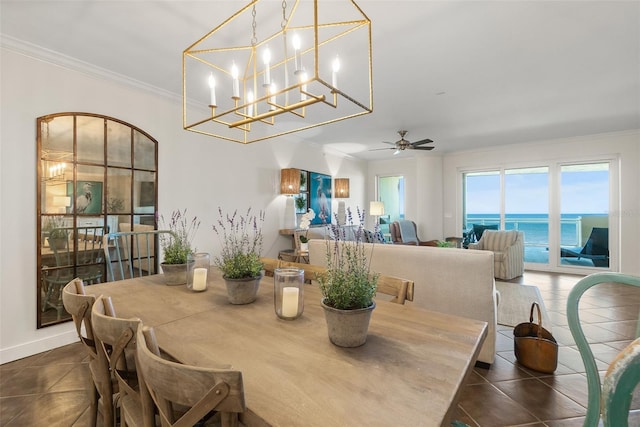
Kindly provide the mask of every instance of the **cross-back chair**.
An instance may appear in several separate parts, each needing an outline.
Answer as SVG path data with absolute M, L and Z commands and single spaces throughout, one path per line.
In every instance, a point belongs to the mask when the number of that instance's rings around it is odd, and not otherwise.
M 279 268 L 298 268 L 304 270 L 304 279 L 306 283 L 310 283 L 316 279 L 318 275 L 322 275 L 327 271 L 326 267 L 310 264 L 293 262 L 289 261 L 280 261 Z
M 395 297 L 390 301 L 399 304 L 404 304 L 406 300 L 413 301 L 414 297 L 414 281 L 390 276 L 379 275 L 377 285 L 377 292 L 387 295 Z
M 152 328 L 140 327 L 137 332 L 137 340 L 138 344 L 136 352 L 138 365 L 145 380 L 145 384 L 156 407 L 163 426 L 188 427 L 196 425 L 201 419 L 214 410 L 221 413 L 221 422 L 223 427 L 238 426 L 238 414 L 245 411 L 245 405 L 242 372 L 229 369 L 216 369 L 186 365 L 166 360 L 159 356 L 159 348 Z M 188 408 L 185 412 L 176 413 L 175 406 L 180 406 Z
M 265 271 L 265 275 L 268 276 L 272 277 L 274 274 L 275 269 L 278 268 L 280 260 L 272 258 L 262 257 L 260 259 L 263 264 L 263 268 Z
M 125 319 L 117 317 L 110 297 L 99 296 L 92 305 L 91 316 L 96 342 L 99 357 L 105 362 L 118 383 L 119 395 L 120 422 L 122 426 L 155 426 L 154 409 L 149 397 L 145 395 L 147 391 L 136 367 L 135 352 L 138 344 L 136 332 L 142 324 L 141 320 L 137 318 Z
M 164 238 L 171 239 L 177 238 L 175 234 L 168 230 L 148 230 L 144 231 L 124 231 L 108 233 L 104 238 L 103 244 L 109 281 L 113 281 L 142 276 L 155 274 L 158 270 L 158 260 L 157 251 L 159 240 Z
M 619 427 L 628 427 L 628 415 L 634 389 L 640 382 L 640 318 L 636 326 L 635 340 L 625 349 L 618 356 L 610 365 L 602 383 L 601 383 L 595 359 L 580 322 L 579 311 L 579 301 L 586 291 L 596 285 L 610 283 L 632 287 L 640 288 L 640 277 L 617 273 L 595 273 L 580 280 L 572 289 L 567 299 L 567 317 L 570 330 L 578 348 L 586 369 L 588 388 L 588 404 L 586 416 L 584 423 L 584 427 L 595 427 L 599 425 L 601 414 L 604 426 Z
M 102 414 L 103 426 L 115 426 L 114 409 L 114 388 L 108 365 L 103 358 L 99 358 L 91 318 L 91 312 L 95 299 L 95 295 L 87 295 L 81 279 L 75 278 L 63 288 L 62 297 L 65 310 L 71 314 L 78 336 L 89 357 L 89 368 L 92 381 L 90 411 L 90 426 L 96 427 L 98 411 Z

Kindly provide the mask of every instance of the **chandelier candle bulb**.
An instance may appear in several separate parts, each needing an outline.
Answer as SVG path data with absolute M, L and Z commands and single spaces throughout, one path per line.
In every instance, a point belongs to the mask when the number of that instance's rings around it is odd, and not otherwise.
M 215 88 L 216 82 L 212 72 L 209 77 L 208 82 L 210 90 L 210 100 L 211 106 L 216 106 L 216 95 Z
M 333 87 L 337 89 L 338 87 L 338 73 L 340 69 L 340 62 L 338 57 L 337 55 L 333 62 L 332 66 L 333 70 L 332 75 L 332 83 Z
M 238 81 L 239 72 L 237 67 L 234 62 L 231 69 L 231 71 L 233 82 L 233 93 L 232 98 L 235 99 L 239 99 L 239 79 Z
M 270 71 L 271 53 L 268 47 L 264 50 L 263 55 L 263 61 L 265 66 L 263 86 L 266 87 L 270 85 L 271 84 Z
M 293 42 L 294 52 L 294 61 L 295 69 L 294 73 L 297 74 L 302 71 L 302 67 L 300 55 L 301 41 L 300 37 L 296 34 L 294 34 L 292 44 Z

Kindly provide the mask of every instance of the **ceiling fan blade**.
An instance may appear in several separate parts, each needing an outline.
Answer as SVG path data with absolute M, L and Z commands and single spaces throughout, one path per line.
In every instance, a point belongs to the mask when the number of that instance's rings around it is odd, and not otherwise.
M 375 149 L 371 149 L 367 151 L 372 151 L 387 150 L 393 150 L 396 148 L 379 148 Z
M 428 147 L 412 146 L 411 149 L 418 150 L 425 150 L 430 151 L 428 150 L 432 150 L 436 147 Z
M 396 143 L 384 141 L 382 143 L 390 145 L 393 145 L 395 148 Z
M 422 140 L 411 143 L 411 145 L 415 146 L 420 145 L 426 144 L 429 143 L 433 143 L 433 140 L 429 139 L 425 139 L 423 140 Z

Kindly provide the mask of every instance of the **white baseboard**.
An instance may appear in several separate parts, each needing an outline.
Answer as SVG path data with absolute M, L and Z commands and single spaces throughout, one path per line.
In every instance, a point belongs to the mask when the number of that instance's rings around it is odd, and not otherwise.
M 72 330 L 38 340 L 20 344 L 13 347 L 2 349 L 0 349 L 0 364 L 3 364 L 30 356 L 79 341 L 76 331 Z

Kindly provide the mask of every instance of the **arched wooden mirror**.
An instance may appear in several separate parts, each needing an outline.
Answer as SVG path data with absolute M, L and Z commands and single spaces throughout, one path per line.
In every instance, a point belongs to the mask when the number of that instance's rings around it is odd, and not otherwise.
M 58 113 L 37 118 L 38 184 L 37 283 L 38 308 L 37 319 L 38 328 L 65 321 L 71 318 L 62 305 L 61 288 L 74 277 L 80 277 L 88 284 L 107 281 L 102 245 L 102 236 L 109 231 L 118 231 L 133 224 L 145 224 L 156 228 L 157 200 L 157 141 L 141 129 L 117 119 L 89 113 Z

